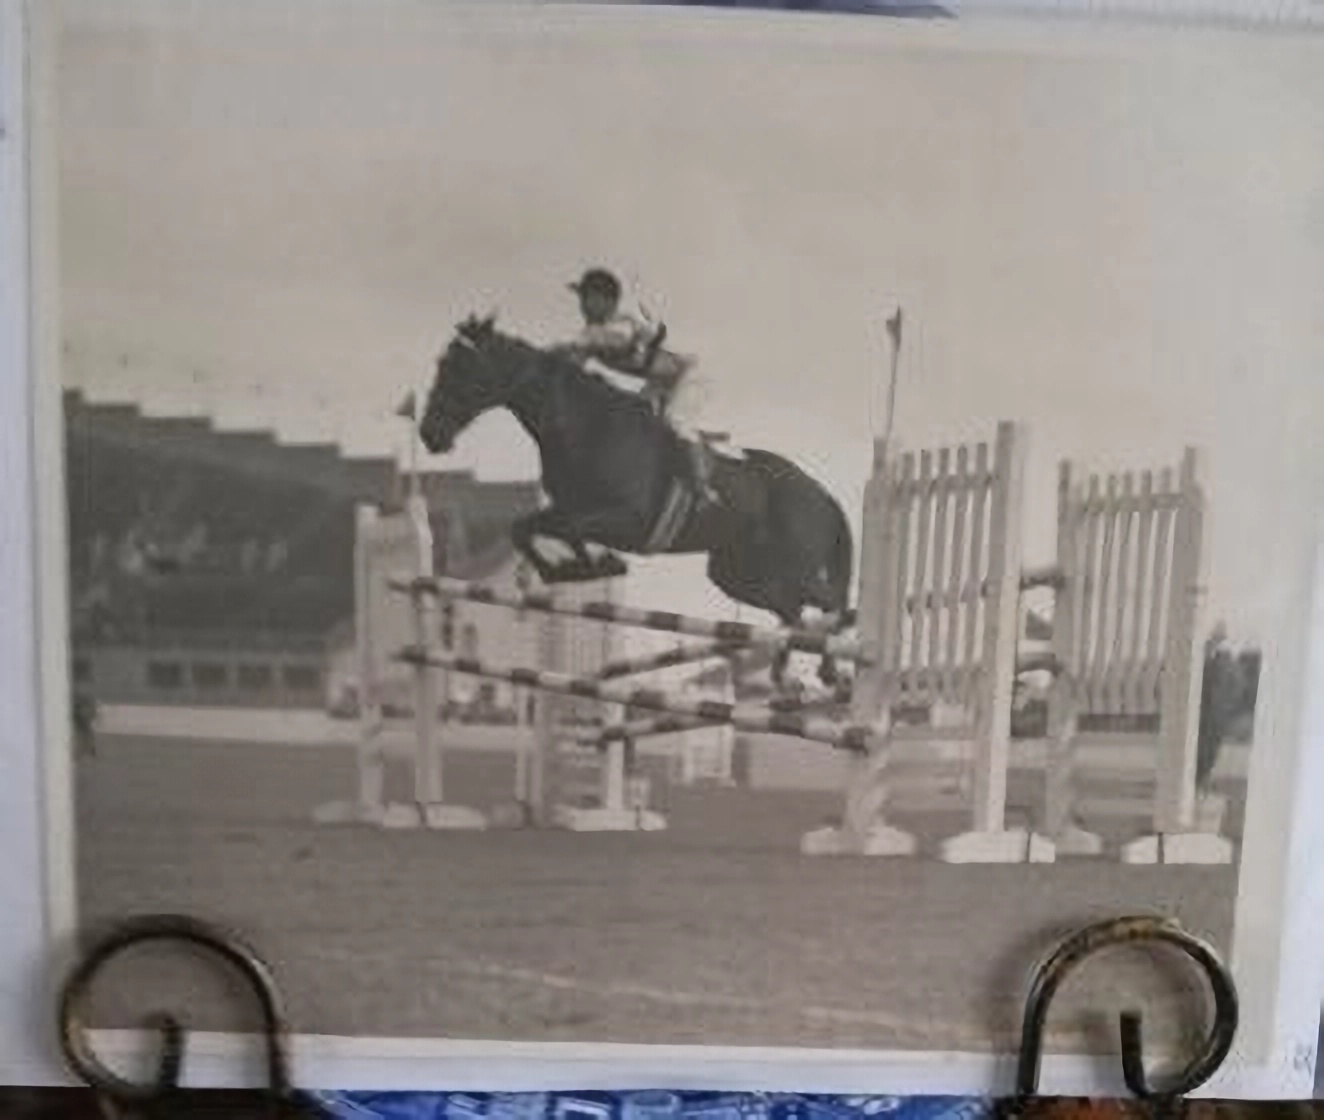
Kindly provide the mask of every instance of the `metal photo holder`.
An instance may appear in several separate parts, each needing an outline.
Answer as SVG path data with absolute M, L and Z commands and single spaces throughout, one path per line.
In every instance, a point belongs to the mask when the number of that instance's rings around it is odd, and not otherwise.
M 1179 950 L 1202 971 L 1213 996 L 1214 1015 L 1199 1051 L 1176 1073 L 1159 1085 L 1152 1083 L 1144 1067 L 1142 1017 L 1138 1010 L 1124 1010 L 1119 1017 L 1121 1058 L 1125 1085 L 1138 1100 L 1147 1103 L 1156 1118 L 1181 1115 L 1185 1097 L 1213 1078 L 1233 1046 L 1239 1019 L 1238 995 L 1232 975 L 1213 946 L 1183 929 L 1175 920 L 1149 916 L 1132 916 L 1107 920 L 1089 925 L 1063 940 L 1032 975 L 1024 1011 L 1014 1094 L 1000 1110 L 1004 1116 L 1021 1116 L 1038 1096 L 1046 1022 L 1052 999 L 1069 974 L 1098 951 L 1115 946 L 1144 943 L 1169 945 Z
M 264 961 L 238 937 L 217 926 L 187 916 L 159 915 L 128 918 L 95 941 L 71 971 L 60 992 L 58 1025 L 61 1050 L 72 1072 L 94 1091 L 107 1117 L 267 1116 L 273 1118 L 320 1116 L 322 1110 L 292 1086 L 287 1046 L 289 1032 L 276 979 Z M 187 1034 L 180 1020 L 168 1013 L 155 1014 L 148 1022 L 160 1032 L 162 1043 L 155 1077 L 148 1083 L 131 1081 L 113 1072 L 93 1053 L 86 1013 L 94 981 L 106 964 L 127 949 L 147 942 L 179 942 L 208 952 L 237 970 L 256 996 L 261 1012 L 261 1034 L 268 1084 L 257 1096 L 258 1112 L 238 1106 L 227 1112 L 217 1099 L 203 1107 L 207 1094 L 186 1093 L 179 1085 Z M 997 1110 L 1001 1117 L 1019 1117 L 1053 1099 L 1038 1097 L 1047 1016 L 1054 996 L 1070 973 L 1098 951 L 1115 946 L 1147 943 L 1175 947 L 1201 970 L 1213 996 L 1214 1018 L 1197 1053 L 1177 1072 L 1156 1085 L 1144 1068 L 1142 1016 L 1132 1009 L 1119 1015 L 1123 1076 L 1128 1089 L 1155 1118 L 1182 1115 L 1186 1097 L 1215 1075 L 1231 1050 L 1238 1026 L 1238 996 L 1233 978 L 1216 950 L 1171 919 L 1131 915 L 1091 924 L 1063 940 L 1032 974 L 1024 1010 L 1014 1093 Z
M 278 985 L 269 966 L 235 934 L 210 923 L 183 915 L 150 915 L 131 918 L 118 924 L 92 943 L 65 980 L 59 998 L 58 1032 L 62 1053 L 72 1072 L 94 1091 L 107 1118 L 181 1118 L 193 1116 L 265 1116 L 273 1120 L 318 1117 L 322 1112 L 292 1086 L 287 1046 L 289 1032 Z M 203 1107 L 203 1095 L 185 1092 L 180 1083 L 187 1034 L 181 1021 L 169 1012 L 152 1015 L 146 1024 L 158 1030 L 162 1040 L 155 1076 L 149 1083 L 133 1082 L 111 1071 L 92 1049 L 87 1022 L 87 1007 L 96 977 L 109 962 L 129 948 L 151 942 L 180 942 L 225 962 L 241 976 L 257 1000 L 261 1017 L 261 1037 L 268 1084 L 256 1097 L 257 1110 L 253 1111 L 254 1094 L 221 1094 L 232 1099 L 233 1111 L 220 1109 L 220 1100 Z

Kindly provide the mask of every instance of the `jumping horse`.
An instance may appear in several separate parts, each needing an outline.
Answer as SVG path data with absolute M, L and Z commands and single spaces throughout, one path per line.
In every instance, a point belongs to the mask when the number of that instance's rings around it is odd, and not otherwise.
M 832 495 L 794 463 L 776 453 L 753 448 L 730 454 L 712 451 L 710 488 L 716 500 L 703 500 L 683 439 L 643 396 L 619 388 L 570 359 L 496 330 L 494 318 L 469 318 L 457 331 L 439 360 L 419 428 L 422 443 L 433 453 L 447 453 L 467 426 L 491 409 L 506 408 L 539 447 L 545 506 L 511 524 L 511 541 L 548 585 L 623 576 L 628 567 L 619 554 L 707 554 L 707 577 L 734 601 L 771 612 L 786 627 L 804 626 L 807 607 L 824 613 L 823 626 L 836 630 L 848 624 L 854 541 L 848 519 Z M 574 556 L 556 562 L 538 548 L 539 538 L 565 544 Z M 830 684 L 839 678 L 831 658 L 823 658 L 819 677 Z M 780 681 L 787 656 L 783 651 L 773 667 Z

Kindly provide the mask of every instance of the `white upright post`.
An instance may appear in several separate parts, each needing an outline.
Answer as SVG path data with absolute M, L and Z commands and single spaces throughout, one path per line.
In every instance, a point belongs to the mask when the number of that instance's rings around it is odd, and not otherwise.
M 897 653 L 890 638 L 897 625 L 895 521 L 887 440 L 874 440 L 872 464 L 863 499 L 857 609 L 857 624 L 861 645 L 869 657 L 858 666 L 852 687 L 851 722 L 877 729 L 867 753 L 849 759 L 841 826 L 825 826 L 803 835 L 800 848 L 805 855 L 860 854 L 882 856 L 911 856 L 917 852 L 915 836 L 886 822 L 885 813 L 888 796 L 887 770 L 891 754 L 890 705 Z
M 548 779 L 549 768 L 559 776 L 563 766 L 559 754 L 561 745 L 558 733 L 562 705 L 561 698 L 551 692 L 535 692 L 536 722 L 533 748 L 525 771 L 526 779 L 525 795 L 532 824 L 547 825 L 552 810 Z M 565 671 L 565 627 L 563 618 L 549 614 L 540 619 L 538 639 L 538 664 L 554 671 Z
M 447 692 L 445 671 L 424 665 L 414 667 L 415 689 L 415 729 L 416 745 L 414 798 L 420 814 L 426 821 L 433 808 L 444 804 L 443 768 L 440 753 L 444 748 L 435 735 L 438 711 L 438 685 L 443 695 Z M 415 553 L 413 574 L 421 579 L 431 579 L 434 574 L 434 542 L 426 502 L 421 495 L 414 493 L 407 499 L 406 513 L 413 531 Z M 416 648 L 427 649 L 435 641 L 439 641 L 438 605 L 433 595 L 413 594 L 412 599 L 412 642 Z
M 437 735 L 437 688 L 445 689 L 445 674 L 430 666 L 416 666 L 406 673 L 400 668 L 399 653 L 408 644 L 429 648 L 436 639 L 435 611 L 428 597 L 394 592 L 389 583 L 403 574 L 431 576 L 433 548 L 426 503 L 417 493 L 408 500 L 405 513 L 384 517 L 373 507 L 360 507 L 356 517 L 355 570 L 355 643 L 359 679 L 360 739 L 356 749 L 358 797 L 354 804 L 339 802 L 319 807 L 314 818 L 321 823 L 367 822 L 390 828 L 480 829 L 486 827 L 486 817 L 472 808 L 445 804 L 442 748 Z M 384 697 L 389 686 L 407 681 L 414 699 L 411 800 L 392 804 L 385 801 L 386 754 L 388 742 Z
M 1077 727 L 1080 707 L 1077 678 L 1084 654 L 1077 652 L 1076 617 L 1079 610 L 1084 576 L 1079 560 L 1085 515 L 1083 502 L 1074 494 L 1076 488 L 1071 461 L 1065 460 L 1059 464 L 1057 536 L 1057 573 L 1060 581 L 1052 617 L 1052 648 L 1058 671 L 1049 690 L 1047 702 L 1047 757 L 1044 784 L 1044 827 L 1059 853 L 1068 856 L 1093 856 L 1102 853 L 1103 839 L 1074 820 Z
M 379 515 L 376 507 L 363 505 L 356 508 L 353 576 L 355 606 L 353 664 L 357 689 L 357 740 L 355 744 L 356 798 L 350 801 L 335 801 L 319 805 L 314 812 L 314 821 L 324 824 L 366 823 L 381 824 L 385 810 L 385 761 L 382 755 L 382 724 L 381 692 L 376 653 L 377 636 L 373 628 L 374 613 L 371 601 L 372 548 L 379 528 Z
M 374 506 L 359 506 L 356 510 L 356 532 L 354 562 L 355 594 L 355 644 L 358 691 L 359 740 L 356 750 L 359 788 L 358 819 L 380 824 L 385 807 L 385 762 L 380 741 L 383 723 L 371 599 L 371 543 L 378 524 L 378 512 Z
M 1160 684 L 1160 713 L 1155 765 L 1154 833 L 1123 845 L 1122 860 L 1128 863 L 1226 864 L 1232 861 L 1232 842 L 1215 833 L 1196 831 L 1195 782 L 1203 669 L 1199 631 L 1207 561 L 1204 522 L 1205 513 L 1199 457 L 1195 448 L 1188 448 L 1183 456 L 1179 481 L 1179 498 L 1174 526 L 1169 613 Z
M 604 756 L 602 760 L 602 779 L 601 808 L 608 813 L 620 813 L 628 811 L 626 792 L 626 769 L 627 741 L 623 738 L 617 738 L 606 744 Z
M 414 784 L 412 804 L 388 804 L 382 824 L 388 828 L 426 828 L 440 830 L 484 829 L 487 824 L 486 817 L 475 809 L 446 803 L 444 783 L 444 745 L 438 733 L 438 695 L 448 695 L 446 674 L 431 665 L 416 665 L 413 670 L 414 730 Z M 434 575 L 434 544 L 427 503 L 416 484 L 406 501 L 405 518 L 410 549 L 409 564 L 415 577 L 430 578 Z M 437 604 L 431 596 L 411 594 L 403 600 L 409 609 L 408 639 L 416 648 L 429 649 L 440 639 Z
M 1023 568 L 1020 546 L 1026 432 L 1008 421 L 998 425 L 994 453 L 990 511 L 988 591 L 984 603 L 983 645 L 980 656 L 982 669 L 976 703 L 975 735 L 973 745 L 971 830 L 945 840 L 940 855 L 946 862 L 979 863 L 1055 862 L 1056 849 L 1050 839 L 1025 829 L 1008 830 L 1005 826 L 1006 783 L 1010 756 L 1010 728 L 1020 623 L 1020 582 Z

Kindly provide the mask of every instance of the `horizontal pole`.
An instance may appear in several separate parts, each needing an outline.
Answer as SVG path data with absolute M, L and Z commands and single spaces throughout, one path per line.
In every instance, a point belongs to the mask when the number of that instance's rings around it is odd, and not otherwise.
M 475 602 L 517 610 L 575 617 L 662 632 L 713 639 L 742 646 L 769 646 L 860 661 L 865 660 L 859 642 L 851 637 L 813 629 L 771 627 L 741 622 L 706 619 L 664 611 L 642 609 L 601 601 L 575 604 L 562 601 L 547 593 L 505 593 L 487 585 L 448 579 L 419 578 L 411 580 L 390 580 L 391 590 L 413 594 L 434 594 L 444 599 Z
M 583 733 L 577 741 L 587 744 L 603 744 L 620 739 L 631 739 L 703 729 L 721 725 L 694 717 L 666 714 L 649 718 L 608 724 L 594 731 Z M 850 695 L 835 691 L 800 698 L 774 697 L 767 702 L 767 710 L 774 713 L 798 713 L 848 702 Z
M 736 643 L 713 642 L 676 648 L 630 658 L 622 658 L 606 662 L 593 676 L 598 680 L 611 680 L 666 668 L 692 664 L 727 656 L 740 651 L 743 647 Z
M 575 741 L 585 745 L 601 745 L 620 740 L 630 740 L 674 733 L 682 733 L 721 725 L 695 717 L 666 713 L 652 717 L 618 723 L 608 724 L 596 730 L 580 733 L 575 736 Z
M 842 724 L 823 717 L 804 714 L 774 712 L 766 709 L 710 700 L 678 697 L 662 690 L 631 687 L 624 683 L 600 682 L 563 673 L 520 667 L 491 666 L 479 660 L 408 646 L 396 658 L 411 665 L 427 665 L 455 673 L 505 681 L 513 685 L 647 710 L 694 717 L 709 723 L 724 724 L 749 732 L 787 735 L 854 751 L 867 751 L 874 737 L 874 729 L 861 725 Z

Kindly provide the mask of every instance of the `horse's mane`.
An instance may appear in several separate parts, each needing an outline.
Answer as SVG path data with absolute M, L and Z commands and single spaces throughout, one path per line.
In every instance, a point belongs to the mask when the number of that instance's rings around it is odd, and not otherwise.
M 618 387 L 602 376 L 588 371 L 566 354 L 544 348 L 518 336 L 494 330 L 491 337 L 504 345 L 528 354 L 541 364 L 541 374 L 565 379 L 590 398 L 614 409 L 631 408 L 651 412 L 652 408 L 639 394 Z

